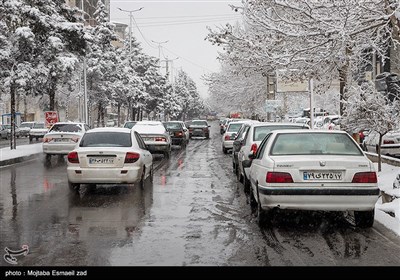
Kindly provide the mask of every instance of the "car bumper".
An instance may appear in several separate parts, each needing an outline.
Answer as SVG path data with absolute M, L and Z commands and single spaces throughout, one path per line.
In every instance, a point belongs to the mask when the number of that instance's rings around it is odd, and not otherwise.
M 389 155 L 400 155 L 400 145 L 384 145 L 386 146 L 381 146 L 381 154 L 384 155 L 388 154 Z
M 158 145 L 150 144 L 146 144 L 146 147 L 147 145 L 149 151 L 152 153 L 164 153 L 169 151 L 170 150 L 170 146 L 168 145 Z
M 233 149 L 233 141 L 223 141 L 223 147 L 227 149 Z
M 76 145 L 75 143 L 73 144 L 47 144 L 43 143 L 43 152 L 47 154 L 48 154 L 66 155 L 74 149 Z
M 81 168 L 78 166 L 67 166 L 67 174 L 68 180 L 72 183 L 77 183 L 88 184 L 92 183 L 103 184 L 114 184 L 112 183 L 120 184 L 127 183 L 127 184 L 139 182 L 141 178 L 141 169 L 139 166 L 135 167 L 123 168 L 96 168 L 98 169 L 90 168 Z M 120 173 L 124 171 L 125 173 Z
M 186 139 L 182 138 L 173 138 L 171 137 L 172 144 L 175 145 L 181 145 L 184 141 Z
M 374 209 L 376 203 L 380 192 L 379 188 L 375 187 L 339 187 L 335 188 L 331 187 L 300 188 L 292 187 L 259 187 L 259 194 L 262 208 L 265 209 L 277 208 L 286 209 L 311 210 L 334 211 L 365 211 Z

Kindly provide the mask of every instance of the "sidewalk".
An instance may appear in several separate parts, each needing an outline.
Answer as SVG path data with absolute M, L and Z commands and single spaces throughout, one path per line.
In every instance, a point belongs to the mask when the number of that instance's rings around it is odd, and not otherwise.
M 393 189 L 393 182 L 397 174 L 400 174 L 400 159 L 391 159 L 390 162 L 396 161 L 395 166 L 387 163 L 382 163 L 382 171 L 378 173 L 378 185 L 381 190 L 383 195 L 378 200 L 375 207 L 375 220 L 379 222 L 399 236 L 400 236 L 400 189 Z M 4 166 L 21 162 L 41 156 L 43 154 L 42 147 L 42 143 L 35 144 L 17 146 L 17 149 L 11 151 L 9 147 L 0 149 L 0 168 Z M 374 157 L 374 154 L 368 153 L 369 158 Z M 376 169 L 377 171 L 377 163 L 374 163 Z M 395 217 L 391 217 L 393 213 Z

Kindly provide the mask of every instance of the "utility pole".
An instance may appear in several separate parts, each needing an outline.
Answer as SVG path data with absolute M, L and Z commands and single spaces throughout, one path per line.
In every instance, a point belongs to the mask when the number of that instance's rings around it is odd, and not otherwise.
M 158 52 L 159 64 L 160 67 L 161 63 L 161 48 L 162 48 L 161 44 L 167 43 L 169 40 L 161 42 L 157 42 L 153 40 L 150 40 L 153 42 L 157 44 L 158 44 Z
M 87 84 L 86 67 L 87 67 L 86 62 L 86 52 L 85 55 L 83 58 L 83 107 L 84 105 L 83 112 L 83 119 L 86 124 L 89 125 L 89 121 L 88 104 L 87 88 Z M 81 5 L 82 15 L 83 20 L 85 23 L 84 12 L 84 1 L 81 1 Z M 80 115 L 79 118 L 80 120 Z
M 131 54 L 132 48 L 132 34 L 133 26 L 132 28 L 133 18 L 133 12 L 139 11 L 143 9 L 145 7 L 141 7 L 141 8 L 134 10 L 126 10 L 119 8 L 118 8 L 119 10 L 124 12 L 128 12 L 130 16 L 129 33 L 129 44 L 130 48 L 129 51 Z
M 174 59 L 168 59 L 168 58 L 167 56 L 165 60 L 161 60 L 166 62 L 166 76 L 168 80 L 169 78 L 169 63 L 170 61 L 172 65 L 173 61 L 179 59 L 179 57 L 177 57 Z M 171 78 L 172 76 L 173 70 L 171 66 L 172 71 L 171 69 Z M 172 79 L 171 84 L 173 84 L 173 80 Z

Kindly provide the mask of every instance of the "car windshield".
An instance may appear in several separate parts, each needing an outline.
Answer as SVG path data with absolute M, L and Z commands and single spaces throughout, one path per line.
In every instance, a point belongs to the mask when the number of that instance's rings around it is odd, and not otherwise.
M 3 128 L 6 129 L 11 129 L 11 125 L 3 125 Z
M 255 127 L 254 130 L 253 137 L 253 141 L 262 141 L 267 134 L 274 130 L 289 129 L 308 129 L 308 126 L 303 126 L 287 125 L 284 125 L 280 126 L 263 126 Z
M 93 132 L 91 133 L 87 133 L 83 136 L 81 141 L 79 145 L 81 147 L 131 147 L 132 143 L 131 140 L 130 133 L 113 132 Z
M 170 123 L 166 122 L 168 123 L 164 123 L 165 128 L 168 129 L 182 129 L 182 125 L 179 123 L 172 123 L 172 122 Z
M 35 123 L 33 126 L 33 128 L 39 128 L 40 129 L 45 128 L 45 127 L 44 123 Z
M 242 123 L 233 123 L 229 125 L 227 132 L 238 132 L 242 125 Z
M 135 122 L 127 122 L 124 124 L 124 128 L 129 128 L 130 129 L 137 123 Z
M 81 126 L 77 124 L 54 124 L 52 128 L 51 127 L 50 132 L 81 132 L 82 130 Z
M 363 155 L 362 151 L 358 147 L 347 134 L 317 133 L 305 133 L 291 134 L 279 134 L 274 141 L 270 154 L 273 155 L 352 155 L 356 156 Z

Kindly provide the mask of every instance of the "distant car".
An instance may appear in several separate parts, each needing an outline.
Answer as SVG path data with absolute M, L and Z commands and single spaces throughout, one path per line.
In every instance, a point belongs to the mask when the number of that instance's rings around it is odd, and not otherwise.
M 58 122 L 53 124 L 43 139 L 43 151 L 46 155 L 46 161 L 48 162 L 51 158 L 52 155 L 57 155 L 62 156 L 66 155 L 75 148 L 77 143 L 86 131 L 90 130 L 89 126 L 84 123 L 76 122 Z
M 39 138 L 43 138 L 46 133 L 48 132 L 48 128 L 46 127 L 44 122 L 35 122 L 32 128 L 30 129 L 29 134 L 29 140 L 31 143 L 34 137 L 38 142 Z
M 195 137 L 204 137 L 207 139 L 211 138 L 210 137 L 210 126 L 206 120 L 193 120 L 190 122 L 189 129 L 189 134 L 190 138 Z
M 267 134 L 274 130 L 283 129 L 309 129 L 309 126 L 303 123 L 295 123 L 291 122 L 283 123 L 261 122 L 257 123 L 251 123 L 248 131 L 245 136 L 237 145 L 240 144 L 241 146 L 238 152 L 237 157 L 237 174 L 238 180 L 244 184 L 244 191 L 249 192 L 250 182 L 246 174 L 246 168 L 243 167 L 243 161 L 249 160 L 249 154 L 251 153 L 255 154 L 261 142 Z
M 168 122 L 163 122 L 164 127 L 166 128 L 170 135 L 172 142 L 173 145 L 181 145 L 179 146 L 184 147 L 188 144 L 189 140 L 189 131 L 186 127 L 185 123 L 182 121 L 166 121 Z
M 266 224 L 270 217 L 270 211 L 275 208 L 301 210 L 324 211 L 348 211 L 354 213 L 355 225 L 359 227 L 372 227 L 374 222 L 374 209 L 380 193 L 377 182 L 377 175 L 373 163 L 368 159 L 354 139 L 350 135 L 343 131 L 334 130 L 330 131 L 318 130 L 274 130 L 266 136 L 260 145 L 255 155 L 251 153 L 250 160 L 244 162 L 244 166 L 249 166 L 250 194 L 250 205 L 257 215 L 257 220 L 260 226 Z
M 330 115 L 322 117 L 323 119 L 322 129 L 331 130 L 340 130 L 341 117 L 338 115 Z
M 20 132 L 20 136 L 23 137 L 29 137 L 29 133 L 30 131 L 33 127 L 35 123 L 34 121 L 31 121 L 27 122 L 22 122 L 19 127 Z
M 247 120 L 243 119 L 243 120 L 232 122 L 229 123 L 227 127 L 225 132 L 222 137 L 222 150 L 224 154 L 228 154 L 228 150 L 232 150 L 233 148 L 233 144 L 234 140 L 236 137 L 237 133 L 240 129 L 243 124 L 246 123 L 259 122 L 257 121 L 251 120 Z
M 11 137 L 11 125 L 9 124 L 2 124 L 0 128 L 0 132 L 1 138 L 6 139 L 10 139 Z M 16 137 L 20 137 L 20 131 L 18 126 L 15 126 L 15 133 Z
M 123 127 L 126 128 L 132 129 L 131 128 L 138 122 L 136 121 L 127 121 L 125 122 Z
M 400 189 L 400 173 L 398 174 L 397 175 L 393 183 L 393 189 Z
M 149 151 L 153 154 L 163 154 L 165 158 L 169 158 L 171 154 L 171 149 L 172 141 L 170 136 L 168 132 L 164 126 L 161 121 L 139 121 L 131 128 L 138 132 L 142 138 L 146 145 Z
M 144 188 L 144 183 L 147 177 L 152 179 L 153 173 L 153 158 L 151 154 L 147 149 L 145 143 L 137 132 L 133 130 L 125 128 L 96 128 L 85 132 L 74 149 L 68 153 L 67 171 L 68 183 L 72 190 L 79 190 L 81 184 L 132 184 L 140 182 L 140 186 Z
M 381 152 L 382 155 L 395 156 L 397 157 L 400 156 L 400 130 L 394 130 L 390 131 L 382 137 Z M 376 131 L 370 131 L 368 135 L 366 135 L 362 144 L 363 150 L 369 152 L 373 152 L 378 153 L 379 135 Z

